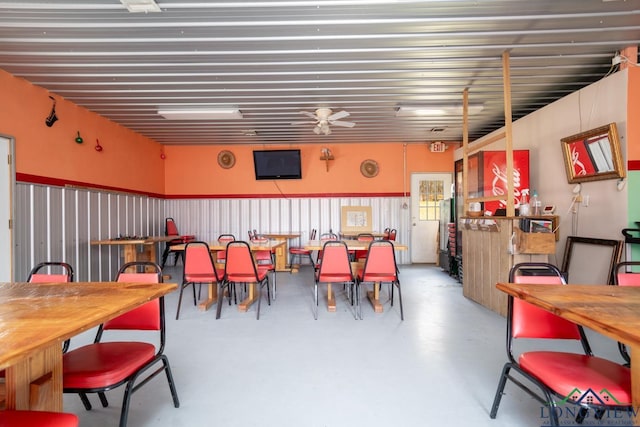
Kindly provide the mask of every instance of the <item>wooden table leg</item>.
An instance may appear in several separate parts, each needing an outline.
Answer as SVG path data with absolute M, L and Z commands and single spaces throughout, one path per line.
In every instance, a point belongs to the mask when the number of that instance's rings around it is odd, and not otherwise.
M 238 306 L 238 310 L 241 312 L 246 312 L 253 303 L 257 301 L 256 283 L 250 283 L 249 286 L 249 294 L 247 298 L 241 302 L 240 302 Z
M 63 411 L 62 362 L 62 343 L 55 343 L 31 356 L 22 360 L 6 369 L 6 409 L 51 411 L 58 412 Z
M 136 250 L 137 252 L 136 244 L 123 244 L 123 249 L 124 263 L 133 262 L 137 260 L 137 255 Z
M 379 290 L 380 284 L 378 283 L 373 283 L 373 291 L 369 291 L 367 292 L 367 296 L 369 300 L 373 307 L 375 313 L 382 313 L 383 311 L 383 306 L 381 302 L 380 301 L 380 294 Z
M 327 308 L 329 312 L 336 312 L 336 305 L 335 294 L 336 293 L 332 292 L 332 288 L 331 283 L 327 283 L 328 288 L 327 289 Z
M 218 294 L 218 288 L 217 283 L 208 283 L 208 299 L 198 304 L 198 310 L 205 311 L 217 302 Z

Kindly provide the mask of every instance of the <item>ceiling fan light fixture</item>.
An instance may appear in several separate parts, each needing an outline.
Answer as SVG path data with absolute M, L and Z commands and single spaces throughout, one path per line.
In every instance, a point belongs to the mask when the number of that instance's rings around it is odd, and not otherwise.
M 396 117 L 421 117 L 455 115 L 462 115 L 463 111 L 463 105 L 414 105 L 412 106 L 399 106 L 396 110 Z M 483 104 L 470 104 L 468 107 L 468 114 L 473 115 L 477 114 L 483 110 L 484 106 Z
M 157 12 L 161 12 L 159 5 L 153 0 L 120 0 L 121 3 L 126 7 L 129 12 L 134 13 L 140 13 Z
M 323 134 L 324 135 L 329 135 L 331 134 L 331 130 L 328 124 L 329 123 L 324 122 L 316 125 L 313 130 L 317 135 Z
M 158 109 L 158 114 L 169 120 L 231 120 L 242 119 L 243 116 L 240 110 L 236 108 L 186 108 L 182 109 L 176 108 L 164 108 Z

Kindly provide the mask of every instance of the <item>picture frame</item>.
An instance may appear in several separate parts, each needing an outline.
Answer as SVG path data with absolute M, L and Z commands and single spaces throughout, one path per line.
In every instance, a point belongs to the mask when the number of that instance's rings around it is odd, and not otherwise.
M 611 179 L 623 179 L 626 175 L 626 170 L 623 164 L 619 138 L 615 122 L 573 135 L 561 139 L 562 149 L 568 184 L 591 181 Z
M 371 206 L 341 206 L 341 232 L 357 233 L 372 232 L 373 223 L 372 220 L 372 210 Z

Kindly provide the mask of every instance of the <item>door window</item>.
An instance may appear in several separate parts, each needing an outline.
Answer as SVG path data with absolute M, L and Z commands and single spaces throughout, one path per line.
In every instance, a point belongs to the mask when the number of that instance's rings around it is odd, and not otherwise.
M 444 184 L 442 180 L 421 180 L 419 186 L 419 221 L 439 221 L 440 215 L 439 202 L 444 199 Z

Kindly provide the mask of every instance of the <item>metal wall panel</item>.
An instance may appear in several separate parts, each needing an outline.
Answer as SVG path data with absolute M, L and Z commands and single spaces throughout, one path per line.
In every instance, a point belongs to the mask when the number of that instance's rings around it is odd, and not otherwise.
M 255 229 L 259 232 L 281 232 L 298 231 L 302 233 L 302 238 L 297 241 L 291 241 L 292 245 L 299 244 L 306 240 L 312 228 L 316 228 L 319 234 L 331 230 L 337 233 L 340 229 L 341 206 L 372 206 L 373 230 L 382 230 L 387 227 L 396 228 L 398 232 L 397 240 L 410 245 L 410 224 L 409 209 L 402 209 L 404 199 L 400 197 L 386 198 L 310 198 L 282 199 L 269 198 L 261 199 L 192 199 L 178 200 L 174 199 L 165 201 L 166 216 L 174 218 L 181 234 L 194 234 L 199 240 L 214 241 L 221 233 L 230 233 L 235 235 L 237 239 L 246 239 L 248 230 Z M 410 262 L 410 251 L 398 251 L 398 263 L 405 264 Z
M 14 235 L 14 280 L 24 280 L 32 265 L 30 257 L 31 250 L 30 229 L 30 221 L 32 209 L 32 204 L 30 199 L 31 187 L 17 184 L 15 188 L 14 199 L 15 206 Z
M 16 281 L 25 280 L 32 266 L 45 260 L 62 260 L 70 263 L 74 268 L 76 281 L 112 280 L 122 261 L 120 248 L 113 246 L 90 245 L 92 240 L 101 240 L 125 235 L 134 236 L 164 235 L 165 217 L 175 218 L 181 234 L 192 234 L 203 241 L 214 241 L 221 233 L 232 233 L 239 239 L 246 239 L 248 230 L 279 232 L 299 231 L 303 234 L 299 240 L 291 241 L 292 245 L 304 243 L 313 227 L 320 233 L 340 230 L 341 206 L 372 206 L 373 230 L 382 230 L 386 227 L 396 228 L 398 232 L 397 240 L 410 244 L 410 225 L 409 210 L 402 208 L 404 198 L 331 198 L 199 199 L 165 200 L 127 194 L 75 188 L 63 188 L 17 182 L 15 196 L 16 210 L 14 259 Z M 410 251 L 401 251 L 397 254 L 399 264 L 410 263 Z M 160 255 L 165 244 L 159 244 L 156 250 Z
M 160 199 L 150 199 L 145 196 L 129 195 L 84 189 L 54 187 L 24 183 L 16 183 L 15 204 L 16 218 L 14 227 L 15 247 L 14 245 L 15 281 L 25 281 L 29 271 L 36 264 L 43 261 L 58 260 L 70 263 L 74 269 L 76 281 L 112 280 L 116 271 L 123 261 L 118 247 L 89 245 L 91 241 L 116 237 L 120 235 L 164 235 L 165 201 Z M 159 244 L 157 250 L 163 249 Z

